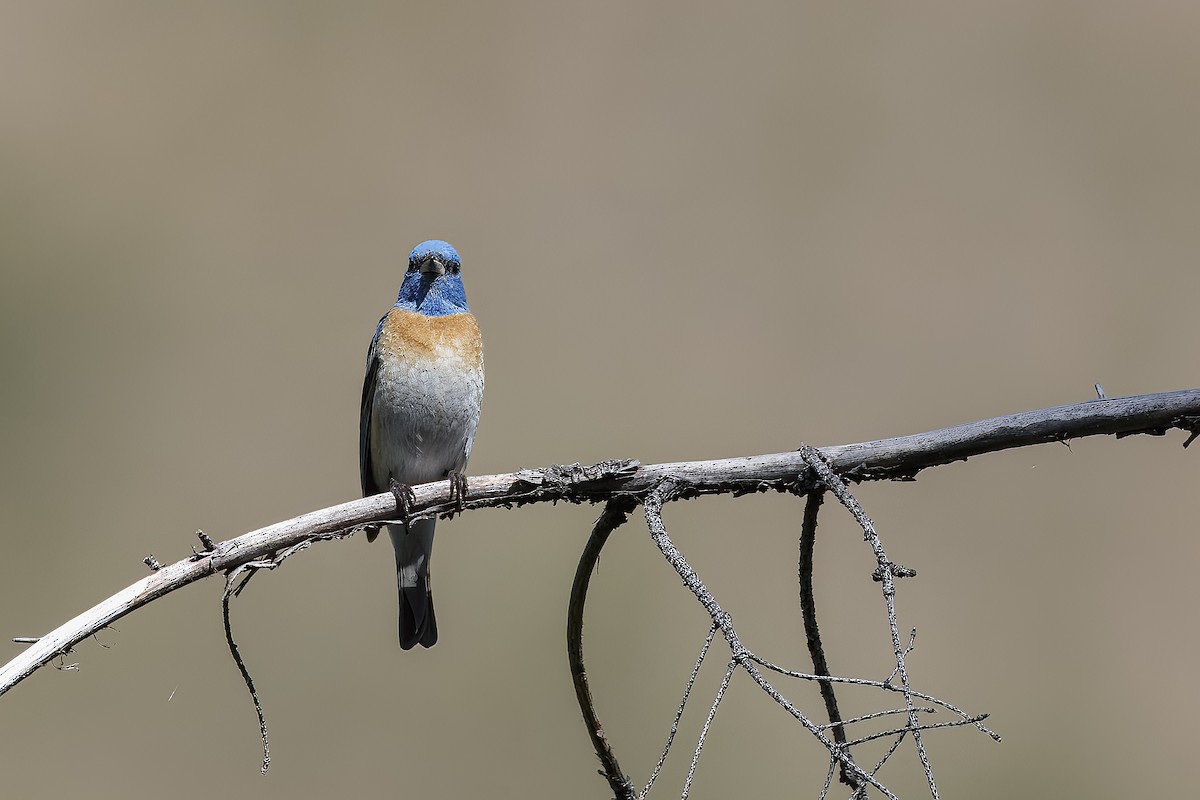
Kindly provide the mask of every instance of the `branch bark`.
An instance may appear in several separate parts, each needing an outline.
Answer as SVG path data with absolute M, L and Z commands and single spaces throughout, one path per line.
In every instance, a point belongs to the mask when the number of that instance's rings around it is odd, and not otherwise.
M 1200 388 L 1175 392 L 1108 399 L 1015 414 L 909 436 L 823 448 L 821 452 L 835 473 L 851 480 L 908 480 L 924 469 L 999 450 L 1095 435 L 1163 434 L 1175 427 L 1192 433 L 1185 446 L 1200 434 Z M 622 496 L 640 501 L 666 477 L 674 478 L 683 496 L 722 493 L 737 495 L 773 489 L 802 493 L 813 478 L 798 451 L 727 459 L 642 465 L 635 461 L 610 461 L 588 467 L 573 465 L 470 478 L 468 499 L 461 508 L 451 500 L 449 480 L 413 487 L 412 518 L 447 515 L 463 510 L 561 500 L 595 503 Z M 346 537 L 363 527 L 393 519 L 398 513 L 394 495 L 386 493 L 315 511 L 240 536 L 161 568 L 45 635 L 0 670 L 0 695 L 102 628 L 158 598 L 208 576 L 229 571 L 308 540 Z

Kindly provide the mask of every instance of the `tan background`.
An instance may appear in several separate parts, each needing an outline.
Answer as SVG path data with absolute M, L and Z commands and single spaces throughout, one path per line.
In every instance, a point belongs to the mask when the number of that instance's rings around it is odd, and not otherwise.
M 425 237 L 449 238 L 464 256 L 468 294 L 485 333 L 488 381 L 473 473 L 622 456 L 650 462 L 751 454 L 905 434 L 993 415 L 1089 399 L 1098 380 L 1111 396 L 1194 387 L 1200 292 L 1200 12 L 1188 4 L 1035 2 L 996 3 L 498 4 L 7 2 L 0 6 L 0 506 L 0 633 L 40 634 L 144 574 L 141 557 L 182 558 L 199 526 L 218 539 L 357 496 L 357 416 L 364 352 L 377 319 L 393 301 L 408 250 Z M 253 583 L 234 621 L 270 718 L 274 766 L 260 777 L 254 714 L 222 641 L 216 578 L 158 602 L 74 653 L 79 672 L 43 671 L 0 700 L 0 769 L 9 796 L 57 797 L 315 797 L 605 797 L 566 676 L 563 639 L 565 594 L 595 508 L 543 507 L 469 515 L 441 527 L 435 565 L 441 645 L 405 655 L 395 646 L 395 590 L 387 545 L 324 544 Z M 921 630 L 911 666 L 920 687 L 991 718 L 1005 744 L 964 729 L 927 738 L 947 797 L 1148 796 L 1174 791 L 1194 758 L 1195 685 L 1195 454 L 1163 439 L 1089 440 L 991 456 L 860 492 L 896 559 L 921 571 L 900 593 L 901 625 Z M 707 625 L 638 525 L 627 528 L 603 561 L 588 622 L 590 666 L 602 712 L 628 771 L 645 780 Z M 794 584 L 798 501 L 763 497 L 702 500 L 669 510 L 675 539 L 763 655 L 802 667 Z M 816 795 L 824 761 L 805 735 L 739 675 L 706 747 L 693 797 Z M 882 611 L 865 546 L 838 512 L 819 543 L 821 607 L 834 669 L 880 679 L 888 670 Z M 697 728 L 724 659 L 714 659 L 659 792 L 676 795 Z M 908 752 L 883 777 L 904 794 L 921 786 Z M 849 711 L 893 706 L 897 698 L 846 695 Z M 791 685 L 795 699 L 816 712 L 815 691 Z

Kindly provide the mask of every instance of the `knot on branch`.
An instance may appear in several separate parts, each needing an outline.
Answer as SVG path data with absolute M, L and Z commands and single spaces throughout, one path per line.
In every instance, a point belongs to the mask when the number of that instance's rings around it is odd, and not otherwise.
M 887 568 L 889 573 L 896 578 L 904 578 L 915 577 L 917 573 L 916 569 L 905 567 L 899 564 L 892 562 L 887 562 Z M 882 582 L 884 577 L 884 570 L 882 566 L 876 568 L 872 574 L 872 580 L 876 582 Z
M 535 470 L 522 470 L 516 473 L 517 479 L 524 483 L 566 495 L 595 483 L 627 480 L 635 475 L 640 467 L 640 462 L 636 459 L 613 459 L 586 466 L 577 463 L 566 465 L 557 465 Z

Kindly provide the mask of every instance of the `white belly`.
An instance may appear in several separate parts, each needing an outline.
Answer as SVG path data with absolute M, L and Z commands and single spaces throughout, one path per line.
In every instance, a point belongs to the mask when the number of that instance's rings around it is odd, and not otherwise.
M 483 386 L 482 370 L 461 360 L 454 351 L 446 349 L 431 359 L 410 360 L 381 354 L 376 380 L 370 435 L 373 455 L 373 476 L 377 486 L 386 487 L 390 477 L 401 483 L 414 485 L 444 478 L 449 470 L 461 471 L 466 466 L 479 417 Z

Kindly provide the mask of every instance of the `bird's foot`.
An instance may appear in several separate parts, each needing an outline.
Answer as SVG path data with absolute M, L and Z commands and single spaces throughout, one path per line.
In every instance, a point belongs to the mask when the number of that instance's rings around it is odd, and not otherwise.
M 452 470 L 448 472 L 447 477 L 450 482 L 450 502 L 454 503 L 458 512 L 464 511 L 464 505 L 468 490 L 467 481 L 465 474 L 456 470 Z
M 415 501 L 415 495 L 410 485 L 400 483 L 393 478 L 389 479 L 389 488 L 396 500 L 398 512 L 400 512 L 401 520 L 407 528 L 409 523 L 411 514 L 411 506 Z

